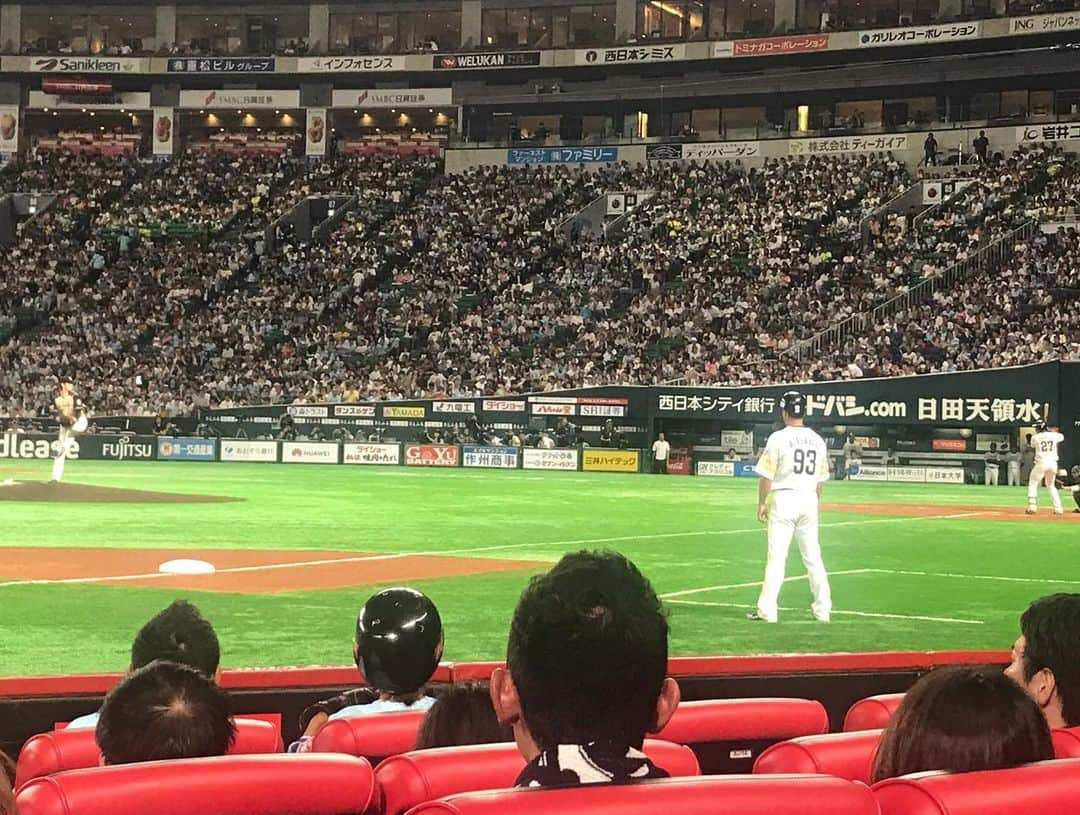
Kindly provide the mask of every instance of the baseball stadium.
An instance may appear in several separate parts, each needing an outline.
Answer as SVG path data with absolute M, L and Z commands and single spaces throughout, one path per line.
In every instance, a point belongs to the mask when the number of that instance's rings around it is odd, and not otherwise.
M 1080 5 L 946 0 L 391 0 L 81 5 L 48 0 L 0 7 L 0 815 L 452 815 L 648 812 L 667 807 L 730 815 L 1073 815 L 1080 795 Z

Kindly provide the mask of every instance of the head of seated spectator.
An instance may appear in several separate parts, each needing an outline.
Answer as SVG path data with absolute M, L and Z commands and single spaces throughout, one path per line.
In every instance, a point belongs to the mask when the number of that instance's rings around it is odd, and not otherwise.
M 13 783 L 15 772 L 14 764 L 4 752 L 0 750 L 0 815 L 14 815 Z
M 1021 635 L 1013 645 L 1010 664 L 1004 673 L 1028 692 L 1041 709 L 1051 729 L 1080 726 L 1080 593 L 1058 593 L 1040 598 L 1032 602 L 1020 618 Z
M 197 607 L 185 600 L 177 600 L 149 620 L 139 631 L 133 641 L 131 653 L 131 669 L 136 670 L 155 661 L 167 661 L 190 666 L 209 678 L 216 680 L 220 678 L 220 644 L 214 628 L 201 614 Z
M 440 615 L 434 603 L 424 594 L 411 588 L 397 587 L 380 591 L 368 599 L 358 614 L 353 649 L 354 661 L 369 687 L 353 690 L 310 706 L 302 713 L 303 738 L 289 746 L 289 752 L 308 752 L 312 740 L 329 720 L 345 717 L 408 710 L 428 710 L 436 700 L 425 692 L 425 686 L 437 668 L 443 652 L 444 640 Z
M 664 770 L 653 765 L 641 750 L 646 733 L 659 731 L 672 716 L 681 698 L 678 684 L 666 675 L 668 652 L 668 623 L 663 607 L 649 582 L 630 561 L 616 552 L 579 552 L 565 556 L 548 573 L 534 577 L 521 595 L 510 626 L 506 668 L 496 670 L 491 681 L 492 698 L 499 721 L 512 726 L 515 740 L 528 764 L 516 782 L 518 786 L 560 786 L 593 783 L 617 783 L 668 776 Z
M 129 671 L 135 671 L 155 661 L 161 660 L 189 666 L 215 681 L 220 680 L 220 646 L 215 630 L 194 605 L 185 600 L 176 600 L 145 623 L 136 634 L 132 644 Z M 75 719 L 69 724 L 68 728 L 93 728 L 97 723 L 100 714 L 96 712 Z
M 452 685 L 440 694 L 425 716 L 417 735 L 416 749 L 424 749 L 512 741 L 513 735 L 509 727 L 500 724 L 495 714 L 488 686 L 479 682 L 463 682 Z
M 1049 729 L 1037 706 L 1025 692 L 998 671 L 968 666 L 941 668 L 921 678 L 905 696 L 884 732 L 875 760 L 872 776 L 874 782 L 912 773 L 937 770 L 963 772 L 1003 769 L 1055 757 Z
M 235 737 L 235 726 L 230 717 L 229 697 L 214 681 L 192 667 L 158 660 L 128 675 L 110 691 L 106 698 L 96 730 L 96 736 L 105 764 L 111 765 L 160 760 L 221 756 L 226 754 Z

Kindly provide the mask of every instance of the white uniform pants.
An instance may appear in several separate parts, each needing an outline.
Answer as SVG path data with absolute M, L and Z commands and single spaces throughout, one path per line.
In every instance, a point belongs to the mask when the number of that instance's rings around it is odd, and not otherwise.
M 1021 475 L 1020 462 L 1009 462 L 1008 467 L 1008 474 L 1007 479 L 1008 486 L 1019 486 L 1021 482 Z
M 1036 463 L 1031 472 L 1028 485 L 1028 507 L 1033 510 L 1037 508 L 1037 492 L 1040 482 L 1048 489 L 1055 512 L 1062 512 L 1063 508 L 1059 492 L 1055 485 L 1057 474 L 1057 464 L 1046 464 Z
M 786 562 L 792 540 L 795 539 L 808 575 L 813 598 L 812 611 L 818 619 L 828 619 L 832 607 L 830 586 L 821 553 L 818 536 L 818 504 L 816 494 L 808 494 L 791 490 L 779 490 L 772 492 L 768 517 L 768 554 L 763 585 L 757 607 L 758 614 L 766 620 L 775 621 L 778 615 L 778 597 L 784 581 Z
M 985 485 L 992 485 L 996 486 L 999 485 L 999 476 L 1000 470 L 998 466 L 988 467 L 990 466 L 984 468 L 984 475 Z
M 51 480 L 59 482 L 62 478 L 65 464 L 73 439 L 73 434 L 68 426 L 60 425 L 58 440 L 59 452 L 54 460 L 52 470 Z

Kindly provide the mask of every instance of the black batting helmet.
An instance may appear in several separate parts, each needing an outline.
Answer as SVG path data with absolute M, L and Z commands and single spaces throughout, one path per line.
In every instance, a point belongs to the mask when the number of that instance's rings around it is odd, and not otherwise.
M 371 687 L 381 691 L 398 694 L 411 693 L 422 687 L 435 671 L 443 652 L 443 631 L 439 613 L 432 601 L 425 594 L 410 588 L 390 588 L 373 595 L 359 611 L 356 626 L 356 665 Z
M 1038 421 L 1035 426 L 1036 431 L 1040 433 L 1047 431 L 1048 427 L 1046 421 Z
M 797 391 L 792 390 L 784 393 L 781 398 L 780 402 L 780 406 L 783 412 L 793 417 L 803 417 L 805 414 L 806 403 L 804 395 Z

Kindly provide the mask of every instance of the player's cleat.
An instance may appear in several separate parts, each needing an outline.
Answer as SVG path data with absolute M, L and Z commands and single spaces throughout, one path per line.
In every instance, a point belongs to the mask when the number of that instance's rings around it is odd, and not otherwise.
M 814 619 L 820 622 L 826 623 L 830 622 L 830 615 L 826 614 L 822 615 L 814 614 Z
M 751 612 L 746 615 L 746 619 L 750 621 L 759 621 L 769 623 L 774 623 L 778 622 L 775 619 L 771 620 L 763 616 L 755 611 L 756 612 Z
M 1063 515 L 1065 511 L 1061 508 L 1055 508 L 1054 510 L 1054 514 L 1059 515 Z
M 1031 515 L 1037 514 L 1036 513 L 1036 509 L 1032 507 L 1028 507 L 1026 510 L 1026 514 Z

